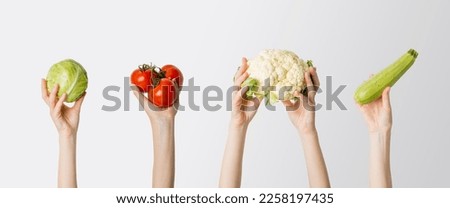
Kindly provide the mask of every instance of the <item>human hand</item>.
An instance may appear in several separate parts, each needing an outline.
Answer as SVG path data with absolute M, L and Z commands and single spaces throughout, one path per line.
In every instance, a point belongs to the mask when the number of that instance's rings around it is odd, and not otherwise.
M 143 107 L 147 115 L 152 123 L 156 122 L 157 121 L 167 121 L 174 120 L 176 114 L 179 106 L 179 99 L 180 87 L 175 84 L 175 92 L 174 92 L 176 95 L 174 104 L 172 106 L 165 108 L 161 108 L 157 106 L 150 102 L 146 96 L 141 92 L 139 90 L 137 86 L 132 85 L 131 88 L 132 89 L 134 94 L 138 100 L 140 104 L 141 107 Z
M 248 69 L 247 60 L 246 58 L 242 58 L 242 62 L 240 67 L 236 73 L 234 79 L 234 90 L 232 94 L 232 123 L 238 126 L 247 126 L 251 121 L 255 115 L 260 104 L 260 100 L 256 97 L 250 100 L 245 99 L 245 94 L 249 88 L 247 87 L 241 88 L 241 84 L 250 76 L 246 71 Z
M 79 98 L 72 107 L 69 107 L 63 103 L 68 95 L 65 93 L 59 98 L 57 98 L 57 94 L 59 89 L 58 85 L 55 86 L 49 96 L 47 88 L 47 83 L 45 79 L 42 79 L 41 84 L 42 97 L 50 109 L 50 114 L 60 136 L 69 137 L 75 137 L 77 133 L 79 124 L 80 114 L 82 104 L 86 93 Z
M 364 117 L 368 126 L 370 137 L 370 146 L 369 181 L 370 187 L 375 187 L 379 188 L 384 187 L 392 187 L 392 180 L 390 166 L 390 146 L 392 122 L 392 112 L 390 102 L 390 87 L 384 88 L 384 90 L 380 98 L 370 103 L 363 105 L 357 104 L 363 114 Z
M 390 102 L 390 87 L 386 87 L 383 92 L 380 98 L 370 103 L 363 105 L 357 104 L 363 114 L 369 129 L 369 132 L 372 133 L 390 131 L 392 126 L 392 112 Z
M 295 95 L 297 99 L 295 102 L 289 100 L 283 101 L 287 112 L 290 119 L 295 128 L 302 134 L 312 133 L 316 132 L 315 121 L 315 96 L 320 86 L 320 82 L 315 68 L 311 67 L 305 72 L 305 79 L 307 86 L 305 95 L 300 93 L 301 92 L 296 92 Z

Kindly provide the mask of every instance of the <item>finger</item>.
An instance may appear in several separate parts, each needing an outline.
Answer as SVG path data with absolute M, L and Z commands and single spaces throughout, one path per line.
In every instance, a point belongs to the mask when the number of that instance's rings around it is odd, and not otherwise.
M 310 106 L 315 105 L 315 101 L 316 91 L 312 92 L 308 95 L 308 103 Z
M 255 106 L 259 107 L 260 103 L 261 103 L 261 99 L 260 99 L 257 97 L 256 97 L 252 99 L 252 101 L 255 105 Z
M 67 98 L 67 94 L 65 93 L 63 93 L 63 94 L 58 100 L 56 104 L 53 109 L 53 112 L 57 112 L 57 113 L 61 112 L 62 107 L 64 104 L 65 99 Z
M 176 93 L 177 91 L 179 93 L 181 90 L 183 86 L 178 85 L 178 84 L 177 80 L 176 82 L 177 78 L 173 78 L 171 81 L 173 82 L 176 89 Z
M 50 108 L 54 108 L 55 104 L 56 106 L 57 98 L 57 94 L 59 89 L 59 85 L 57 84 L 55 84 L 55 85 L 51 93 L 50 92 L 49 101 L 49 106 Z
M 287 106 L 286 109 L 286 111 L 294 111 L 298 109 L 299 109 L 300 106 L 304 99 L 303 100 L 303 96 L 296 97 L 298 98 L 294 103 L 293 101 L 291 106 Z
M 354 100 L 355 104 L 360 108 L 364 105 L 359 104 L 356 100 Z
M 82 104 L 87 93 L 86 91 L 75 103 L 73 107 L 75 109 L 78 111 L 80 111 Z
M 246 93 L 249 89 L 249 87 L 248 86 L 241 88 L 234 96 L 234 104 L 237 105 L 241 105 L 243 100 L 246 98 Z
M 312 76 L 313 85 L 317 87 L 321 86 L 320 85 L 320 80 L 319 80 L 317 72 L 315 68 L 311 68 L 310 70 L 311 78 Z
M 249 74 L 247 72 L 243 72 L 245 73 L 243 74 L 235 80 L 235 84 L 234 82 L 235 86 L 236 86 L 240 87 L 243 82 L 249 77 Z
M 261 101 L 259 98 L 256 97 L 252 99 L 245 103 L 245 106 L 241 106 L 245 108 L 243 109 L 246 109 L 246 111 L 255 111 L 259 108 Z
M 305 78 L 307 86 L 306 92 L 305 96 L 309 99 L 307 100 L 314 100 L 315 94 L 316 96 L 317 86 L 314 86 L 314 85 L 310 71 L 314 71 L 312 70 L 305 72 Z
M 178 98 L 179 95 L 181 91 L 182 87 L 183 86 L 179 86 L 178 83 L 179 82 L 174 81 L 177 79 L 175 78 L 173 79 L 172 80 L 172 81 L 174 84 L 176 98 Z
M 157 108 L 155 107 L 157 106 L 150 106 L 153 105 L 145 96 L 144 94 L 140 92 L 137 86 L 133 85 L 132 85 L 130 86 L 133 92 L 133 93 L 138 100 L 139 104 L 147 110 L 148 107 L 152 107 L 152 109 L 154 109 L 153 107 Z
M 309 71 L 306 71 L 304 77 L 305 75 L 305 79 L 307 87 L 313 86 L 313 82 L 311 78 L 311 75 Z
M 250 89 L 248 88 L 250 87 L 246 86 L 244 87 L 241 89 L 240 89 L 239 93 L 238 93 L 241 98 L 244 99 L 246 98 L 246 92 Z
M 146 106 L 145 100 L 146 100 L 144 95 L 140 92 L 138 91 L 140 90 L 134 90 L 133 88 L 133 93 L 138 100 L 138 101 L 140 105 L 141 106 L 145 108 Z
M 241 66 L 239 70 L 237 71 L 241 74 L 242 74 L 246 71 L 248 67 L 248 63 L 246 62 L 248 62 L 246 58 L 244 57 L 242 57 L 241 62 Z
M 49 98 L 47 86 L 47 81 L 45 79 L 41 79 L 41 88 L 42 98 L 48 105 L 49 103 Z
M 247 62 L 247 60 L 244 56 L 241 61 L 241 65 L 237 72 L 236 72 L 235 76 L 235 80 L 239 77 L 246 71 L 248 67 Z
M 180 88 L 176 83 L 175 86 L 175 96 L 174 105 L 178 105 L 179 103 L 179 97 L 181 92 Z
M 382 101 L 384 108 L 389 109 L 391 108 L 390 101 L 390 91 L 391 87 L 386 87 L 383 92 L 382 97 Z
M 140 92 L 137 86 L 134 85 L 130 86 L 133 92 L 133 93 L 138 100 L 141 106 L 145 106 L 143 105 L 145 101 L 144 102 L 145 98 L 144 100 L 145 97 L 144 94 Z
M 289 107 L 293 106 L 293 105 L 292 101 L 288 100 L 285 100 L 281 102 L 283 103 L 285 107 Z

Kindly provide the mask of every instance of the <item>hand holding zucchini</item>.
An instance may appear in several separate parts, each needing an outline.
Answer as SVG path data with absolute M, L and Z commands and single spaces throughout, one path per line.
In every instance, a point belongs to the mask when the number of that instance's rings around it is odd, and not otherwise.
M 414 49 L 410 49 L 409 51 L 393 63 L 377 74 L 373 76 L 368 80 L 359 86 L 355 92 L 354 97 L 355 101 L 361 105 L 370 103 L 375 100 L 379 98 L 382 94 L 383 90 L 387 87 L 392 87 L 401 77 L 414 63 L 416 58 L 417 58 L 418 54 Z

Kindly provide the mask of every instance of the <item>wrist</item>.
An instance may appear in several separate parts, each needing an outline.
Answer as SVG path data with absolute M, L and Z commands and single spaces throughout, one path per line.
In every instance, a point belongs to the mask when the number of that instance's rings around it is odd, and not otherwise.
M 390 126 L 385 126 L 387 127 L 377 128 L 369 128 L 369 134 L 372 135 L 381 135 L 386 134 L 391 132 L 392 127 Z
M 383 121 L 377 122 L 377 121 L 375 122 L 368 122 L 368 129 L 370 134 L 375 133 L 390 132 L 392 128 L 392 122 L 388 121 Z
M 151 125 L 153 137 L 153 141 L 155 142 L 168 141 L 173 141 L 174 139 L 174 129 L 175 123 L 174 118 L 170 119 L 166 117 L 162 117 L 160 118 L 151 120 Z M 156 147 L 156 142 L 154 147 L 155 149 Z
M 59 132 L 58 135 L 59 133 L 59 137 L 60 141 L 75 141 L 77 137 L 76 131 L 75 133 L 73 132 Z
M 236 121 L 232 119 L 229 124 L 229 128 L 232 129 L 242 131 L 247 131 L 249 124 L 249 123 L 236 122 Z
M 317 135 L 317 131 L 315 126 L 311 126 L 313 127 L 305 128 L 297 128 L 298 134 L 303 137 L 310 136 L 312 136 Z
M 298 133 L 303 140 L 305 139 L 314 138 L 318 138 L 318 134 L 316 128 L 314 127 L 315 128 L 310 128 L 306 130 L 304 129 L 302 129 L 304 130 L 298 129 Z
M 160 117 L 148 117 L 150 118 L 150 122 L 152 126 L 157 127 L 161 127 L 165 126 L 172 125 L 174 124 L 175 118 L 174 116 L 166 117 L 162 116 Z
M 76 143 L 77 139 L 76 135 L 60 135 L 59 138 L 59 142 L 60 148 L 61 150 L 65 150 L 76 149 Z
M 390 129 L 386 129 L 382 130 L 369 132 L 370 138 L 373 140 L 388 140 L 390 139 L 391 131 Z

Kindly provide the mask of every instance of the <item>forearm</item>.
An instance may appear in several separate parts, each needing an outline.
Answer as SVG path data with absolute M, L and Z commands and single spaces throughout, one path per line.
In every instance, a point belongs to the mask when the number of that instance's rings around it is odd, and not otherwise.
M 58 188 L 77 188 L 76 165 L 76 136 L 66 136 L 60 135 L 59 142 L 59 155 L 58 178 Z
M 316 130 L 306 133 L 299 132 L 302 142 L 306 163 L 309 181 L 310 187 L 313 188 L 329 188 L 330 184 L 327 170 L 324 158 L 321 149 L 318 137 L 317 131 Z
M 248 125 L 237 125 L 232 122 L 230 122 L 228 135 L 227 142 L 223 158 L 220 179 L 219 183 L 219 187 L 224 188 L 237 188 L 241 186 L 242 165 L 243 161 L 243 156 L 247 126 Z
M 390 165 L 390 144 L 391 130 L 386 130 L 384 131 L 374 132 L 370 133 L 370 154 L 369 158 L 370 162 L 369 167 L 369 183 L 370 187 L 385 188 L 392 188 L 392 183 Z
M 175 168 L 175 161 L 174 126 L 174 118 L 171 119 L 160 119 L 152 122 L 153 140 L 154 156 L 153 167 L 153 171 L 152 186 L 155 188 L 174 188 Z

